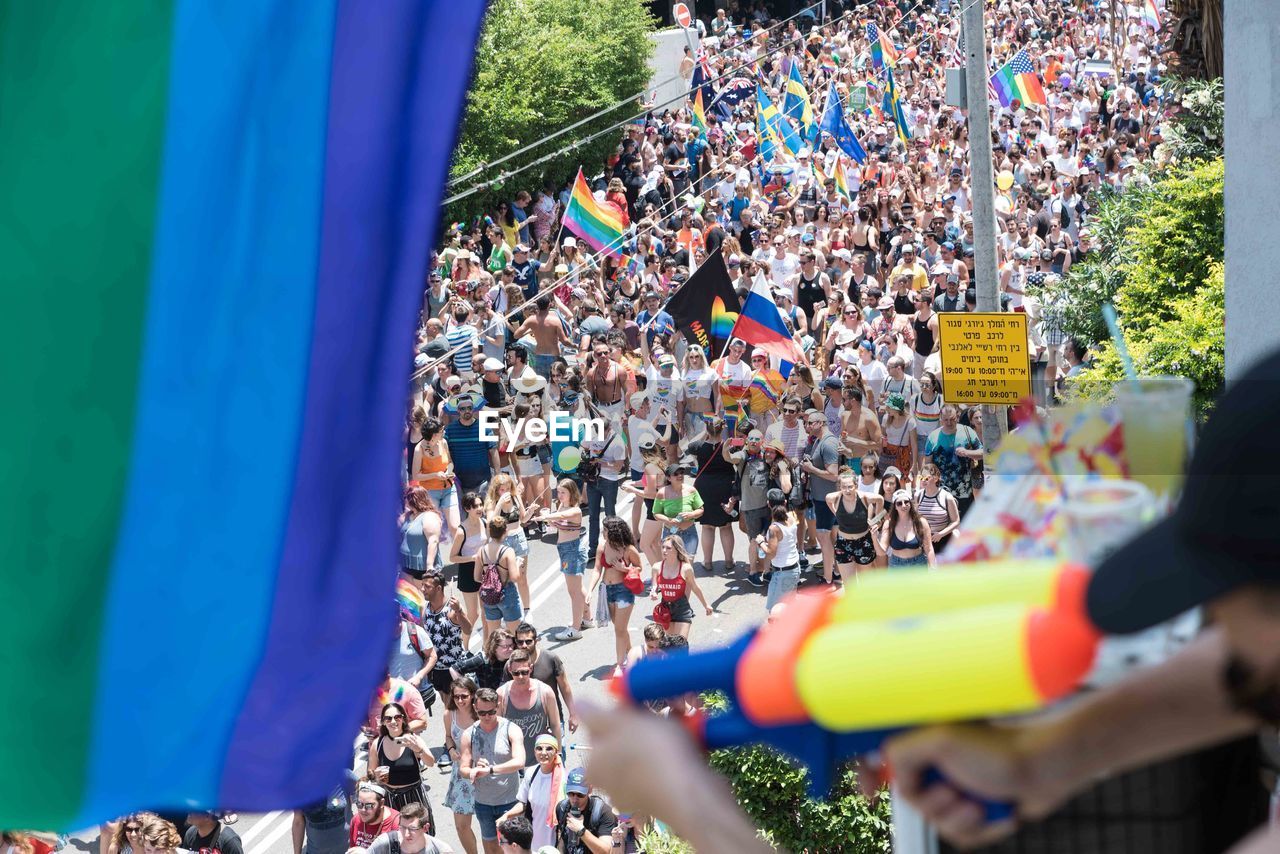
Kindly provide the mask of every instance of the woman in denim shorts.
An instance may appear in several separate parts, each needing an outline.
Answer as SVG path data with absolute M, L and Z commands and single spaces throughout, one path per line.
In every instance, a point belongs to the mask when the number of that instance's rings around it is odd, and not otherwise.
M 482 610 L 486 637 L 505 623 L 505 628 L 512 632 L 522 618 L 523 613 L 516 585 L 522 571 L 520 562 L 504 541 L 507 537 L 508 528 L 506 519 L 501 514 L 487 519 L 488 541 L 475 556 L 474 576 L 483 596 L 483 585 L 485 573 L 488 567 L 493 566 L 497 568 L 503 591 L 503 599 L 498 603 L 493 605 L 482 602 Z
M 607 518 L 601 523 L 604 538 L 599 547 L 596 563 L 592 573 L 587 601 L 593 601 L 599 584 L 603 582 L 606 587 L 606 597 L 610 618 L 614 628 L 617 660 L 614 675 L 621 675 L 630 646 L 628 623 L 633 609 L 635 594 L 623 583 L 629 570 L 640 568 L 641 560 L 631 529 L 624 520 L 615 516 Z
M 550 525 L 558 531 L 557 548 L 561 563 L 560 567 L 570 599 L 571 613 L 568 628 L 553 637 L 558 641 L 569 641 L 581 638 L 581 630 L 589 627 L 590 614 L 583 588 L 584 573 L 586 564 L 585 537 L 583 538 L 582 511 L 579 505 L 581 494 L 575 481 L 565 478 L 560 481 L 556 490 L 556 510 L 544 510 L 540 515 L 540 520 Z
M 520 568 L 517 584 L 520 605 L 527 611 L 530 601 L 530 592 L 524 570 L 529 549 L 528 541 L 523 526 L 532 508 L 527 508 L 520 495 L 520 489 L 514 477 L 506 473 L 500 473 L 492 478 L 487 491 L 485 503 L 486 519 L 501 515 L 507 522 L 507 533 L 504 544 L 513 551 Z

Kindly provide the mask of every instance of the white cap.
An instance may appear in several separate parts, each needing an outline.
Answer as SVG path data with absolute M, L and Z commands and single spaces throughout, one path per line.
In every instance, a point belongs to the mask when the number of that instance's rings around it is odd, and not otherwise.
M 563 242 L 563 246 L 568 247 L 577 247 L 577 242 L 574 237 L 566 237 Z
M 482 367 L 483 371 L 502 371 L 505 367 L 504 363 L 498 359 L 493 357 L 489 357 L 484 360 Z

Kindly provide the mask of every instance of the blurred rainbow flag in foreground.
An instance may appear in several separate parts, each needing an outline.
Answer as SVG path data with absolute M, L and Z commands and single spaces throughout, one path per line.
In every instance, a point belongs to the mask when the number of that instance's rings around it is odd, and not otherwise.
M 72 830 L 139 808 L 267 810 L 308 804 L 327 795 L 351 759 L 351 741 L 382 673 L 393 626 L 401 433 L 413 330 L 456 127 L 485 3 L 438 0 L 142 0 L 123 3 L 8 2 L 0 6 L 0 259 L 0 359 L 12 405 L 0 421 L 0 542 L 4 542 L 0 631 L 0 827 Z

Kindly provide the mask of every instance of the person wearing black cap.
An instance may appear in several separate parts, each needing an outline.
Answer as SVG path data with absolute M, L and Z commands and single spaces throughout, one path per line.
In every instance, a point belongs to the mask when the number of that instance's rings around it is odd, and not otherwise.
M 965 846 L 986 844 L 1014 830 L 1014 820 L 985 825 L 979 807 L 945 784 L 922 782 L 932 768 L 973 794 L 1015 802 L 1018 821 L 1044 817 L 1099 778 L 1280 725 L 1280 495 L 1276 486 L 1280 468 L 1274 456 L 1264 452 L 1280 409 L 1280 354 L 1267 357 L 1231 385 L 1206 426 L 1190 464 L 1180 502 L 1173 513 L 1120 548 L 1097 568 L 1086 593 L 1089 619 L 1103 632 L 1126 635 L 1152 627 L 1197 606 L 1204 606 L 1209 629 L 1169 660 L 1077 700 L 1062 714 L 1017 727 L 951 726 L 920 729 L 887 742 L 884 755 L 896 773 L 900 792 L 950 841 Z M 1259 831 L 1231 851 L 1235 854 L 1280 850 L 1280 827 Z

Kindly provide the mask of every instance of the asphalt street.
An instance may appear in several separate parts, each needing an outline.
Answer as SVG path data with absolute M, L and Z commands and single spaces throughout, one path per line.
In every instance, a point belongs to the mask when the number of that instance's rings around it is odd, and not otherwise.
M 613 627 L 587 629 L 579 640 L 561 643 L 549 637 L 566 626 L 569 618 L 569 602 L 552 533 L 544 541 L 532 541 L 527 569 L 533 606 L 526 618 L 543 633 L 540 648 L 562 657 L 575 695 L 604 700 L 615 663 Z M 695 616 L 689 643 L 695 648 L 725 644 L 764 619 L 765 590 L 746 583 L 747 542 L 742 532 L 736 531 L 734 555 L 737 566 L 726 572 L 717 541 L 713 573 L 696 563 L 695 572 L 701 588 L 716 611 L 708 617 L 692 595 Z M 292 854 L 291 830 L 292 812 L 276 811 L 263 814 L 241 814 L 234 828 L 241 836 L 246 854 Z M 426 772 L 433 811 L 437 819 L 439 837 L 459 850 L 451 813 L 442 806 L 449 776 L 434 769 Z M 589 744 L 585 730 L 567 735 L 569 768 L 584 764 Z M 639 643 L 653 603 L 646 598 L 638 598 L 629 624 L 633 643 Z M 437 702 L 424 735 L 438 755 L 443 746 L 442 702 Z M 97 829 L 74 834 L 70 850 L 98 852 Z M 620 497 L 619 516 L 630 520 L 630 499 Z M 822 583 L 812 575 L 806 575 L 802 587 Z M 473 634 L 474 647 L 479 648 L 479 630 Z M 809 556 L 816 564 L 821 555 Z

